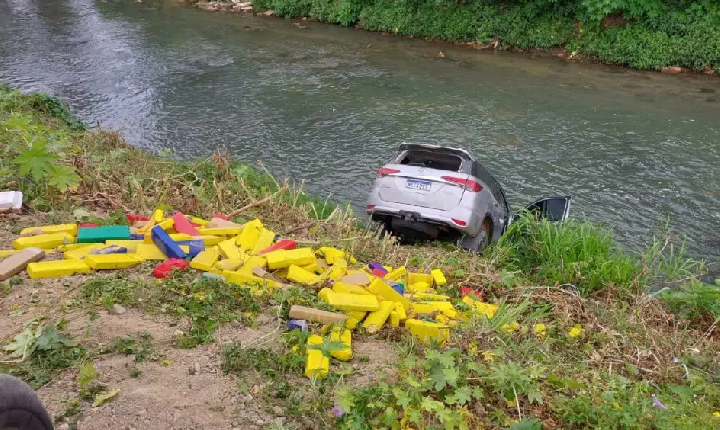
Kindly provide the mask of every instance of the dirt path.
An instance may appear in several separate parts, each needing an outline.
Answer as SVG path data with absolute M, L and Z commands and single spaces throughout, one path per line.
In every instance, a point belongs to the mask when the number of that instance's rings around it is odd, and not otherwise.
M 93 407 L 85 399 L 79 402 L 81 414 L 58 425 L 59 429 L 77 428 L 81 430 L 136 429 L 280 429 L 284 423 L 293 421 L 301 428 L 314 428 L 312 423 L 288 417 L 283 408 L 264 403 L 261 399 L 263 379 L 251 373 L 242 378 L 224 373 L 221 368 L 223 347 L 230 343 L 250 344 L 260 339 L 264 344 L 275 345 L 284 330 L 284 324 L 271 309 L 255 317 L 255 328 L 236 322 L 223 325 L 215 334 L 215 342 L 190 349 L 180 349 L 173 343 L 177 333 L 187 329 L 187 322 L 163 315 L 149 315 L 137 309 L 129 308 L 118 314 L 99 307 L 95 308 L 79 305 L 83 282 L 97 275 L 86 275 L 44 280 L 30 280 L 25 272 L 14 279 L 11 290 L 0 294 L 0 332 L 5 343 L 23 330 L 26 324 L 41 315 L 53 320 L 68 319 L 65 331 L 88 350 L 99 351 L 111 346 L 122 336 L 139 337 L 144 331 L 152 337 L 153 358 L 137 363 L 134 356 L 115 352 L 92 354 L 92 361 L 99 374 L 98 381 L 110 389 L 120 389 L 118 397 L 101 407 Z M 380 377 L 380 370 L 391 367 L 395 354 L 394 349 L 382 340 L 364 339 L 354 345 L 355 354 L 368 359 L 352 363 L 353 372 L 345 382 L 356 385 L 364 385 Z M 71 409 L 78 398 L 77 368 L 69 368 L 37 391 L 53 417 L 57 417 Z M 47 217 L 0 218 L 0 249 L 11 249 L 12 240 L 21 227 L 48 223 Z M 309 384 L 309 380 L 298 377 L 294 383 Z M 61 259 L 62 254 L 51 254 L 46 259 Z

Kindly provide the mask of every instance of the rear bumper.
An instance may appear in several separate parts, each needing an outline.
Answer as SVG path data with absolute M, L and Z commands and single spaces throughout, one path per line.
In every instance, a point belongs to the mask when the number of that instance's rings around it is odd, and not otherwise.
M 480 226 L 473 226 L 471 213 L 461 208 L 457 208 L 451 211 L 442 211 L 415 206 L 395 203 L 389 204 L 386 203 L 382 204 L 369 203 L 367 212 L 373 220 L 379 220 L 390 217 L 401 218 L 413 222 L 430 224 L 447 227 L 451 229 L 467 235 L 476 235 Z M 454 220 L 465 221 L 466 225 L 460 225 Z

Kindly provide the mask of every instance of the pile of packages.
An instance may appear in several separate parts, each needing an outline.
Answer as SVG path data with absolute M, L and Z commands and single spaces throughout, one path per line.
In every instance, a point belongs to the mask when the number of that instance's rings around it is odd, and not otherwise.
M 433 269 L 430 274 L 408 272 L 405 267 L 392 268 L 373 262 L 359 268 L 354 258 L 338 248 L 322 247 L 317 250 L 297 246 L 296 241 L 279 238 L 257 219 L 238 225 L 219 214 L 209 221 L 179 213 L 167 218 L 162 210 L 156 210 L 151 217 L 127 214 L 129 225 L 101 226 L 94 224 L 66 224 L 24 228 L 13 242 L 14 250 L 0 250 L 0 282 L 25 270 L 31 279 L 52 278 L 94 271 L 130 268 L 146 261 L 156 260 L 160 263 L 151 272 L 159 280 L 171 275 L 174 270 L 196 269 L 203 272 L 203 277 L 217 278 L 250 289 L 252 294 L 262 294 L 289 283 L 304 285 L 319 291 L 318 295 L 334 312 L 294 305 L 290 310 L 289 328 L 307 329 L 308 320 L 333 325 L 329 335 L 330 341 L 339 341 L 344 348 L 330 350 L 330 356 L 340 360 L 348 360 L 352 358 L 351 332 L 359 326 L 372 335 L 384 326 L 404 327 L 415 336 L 426 342 L 448 340 L 450 328 L 469 315 L 457 310 L 448 296 L 437 293 L 433 287 L 446 285 L 446 278 L 440 269 Z M 329 360 L 319 349 L 308 348 L 305 374 L 309 377 L 322 377 L 328 372 Z M 462 302 L 472 311 L 492 317 L 498 307 L 483 302 L 470 290 L 464 289 Z M 43 261 L 47 252 L 63 252 L 64 260 Z M 308 345 L 323 344 L 322 336 L 310 335 Z

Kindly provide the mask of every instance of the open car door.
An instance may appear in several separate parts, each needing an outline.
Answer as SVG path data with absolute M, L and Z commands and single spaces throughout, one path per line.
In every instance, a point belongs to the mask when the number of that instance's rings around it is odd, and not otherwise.
M 563 197 L 552 197 L 540 199 L 526 206 L 525 210 L 535 214 L 539 215 L 539 218 L 544 218 L 552 222 L 557 222 L 564 221 L 569 215 L 571 196 L 565 196 Z

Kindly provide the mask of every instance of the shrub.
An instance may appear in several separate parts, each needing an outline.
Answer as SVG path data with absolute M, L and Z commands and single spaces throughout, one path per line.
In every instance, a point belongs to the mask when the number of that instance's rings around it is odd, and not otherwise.
M 536 220 L 531 214 L 525 214 L 513 222 L 494 250 L 500 264 L 512 270 L 521 270 L 537 281 L 553 284 L 573 284 L 583 297 L 612 285 L 620 287 L 627 292 L 637 291 L 640 286 L 641 267 L 638 259 L 621 250 L 610 233 L 585 221 L 581 222 L 571 220 L 560 223 L 552 223 L 546 220 Z

